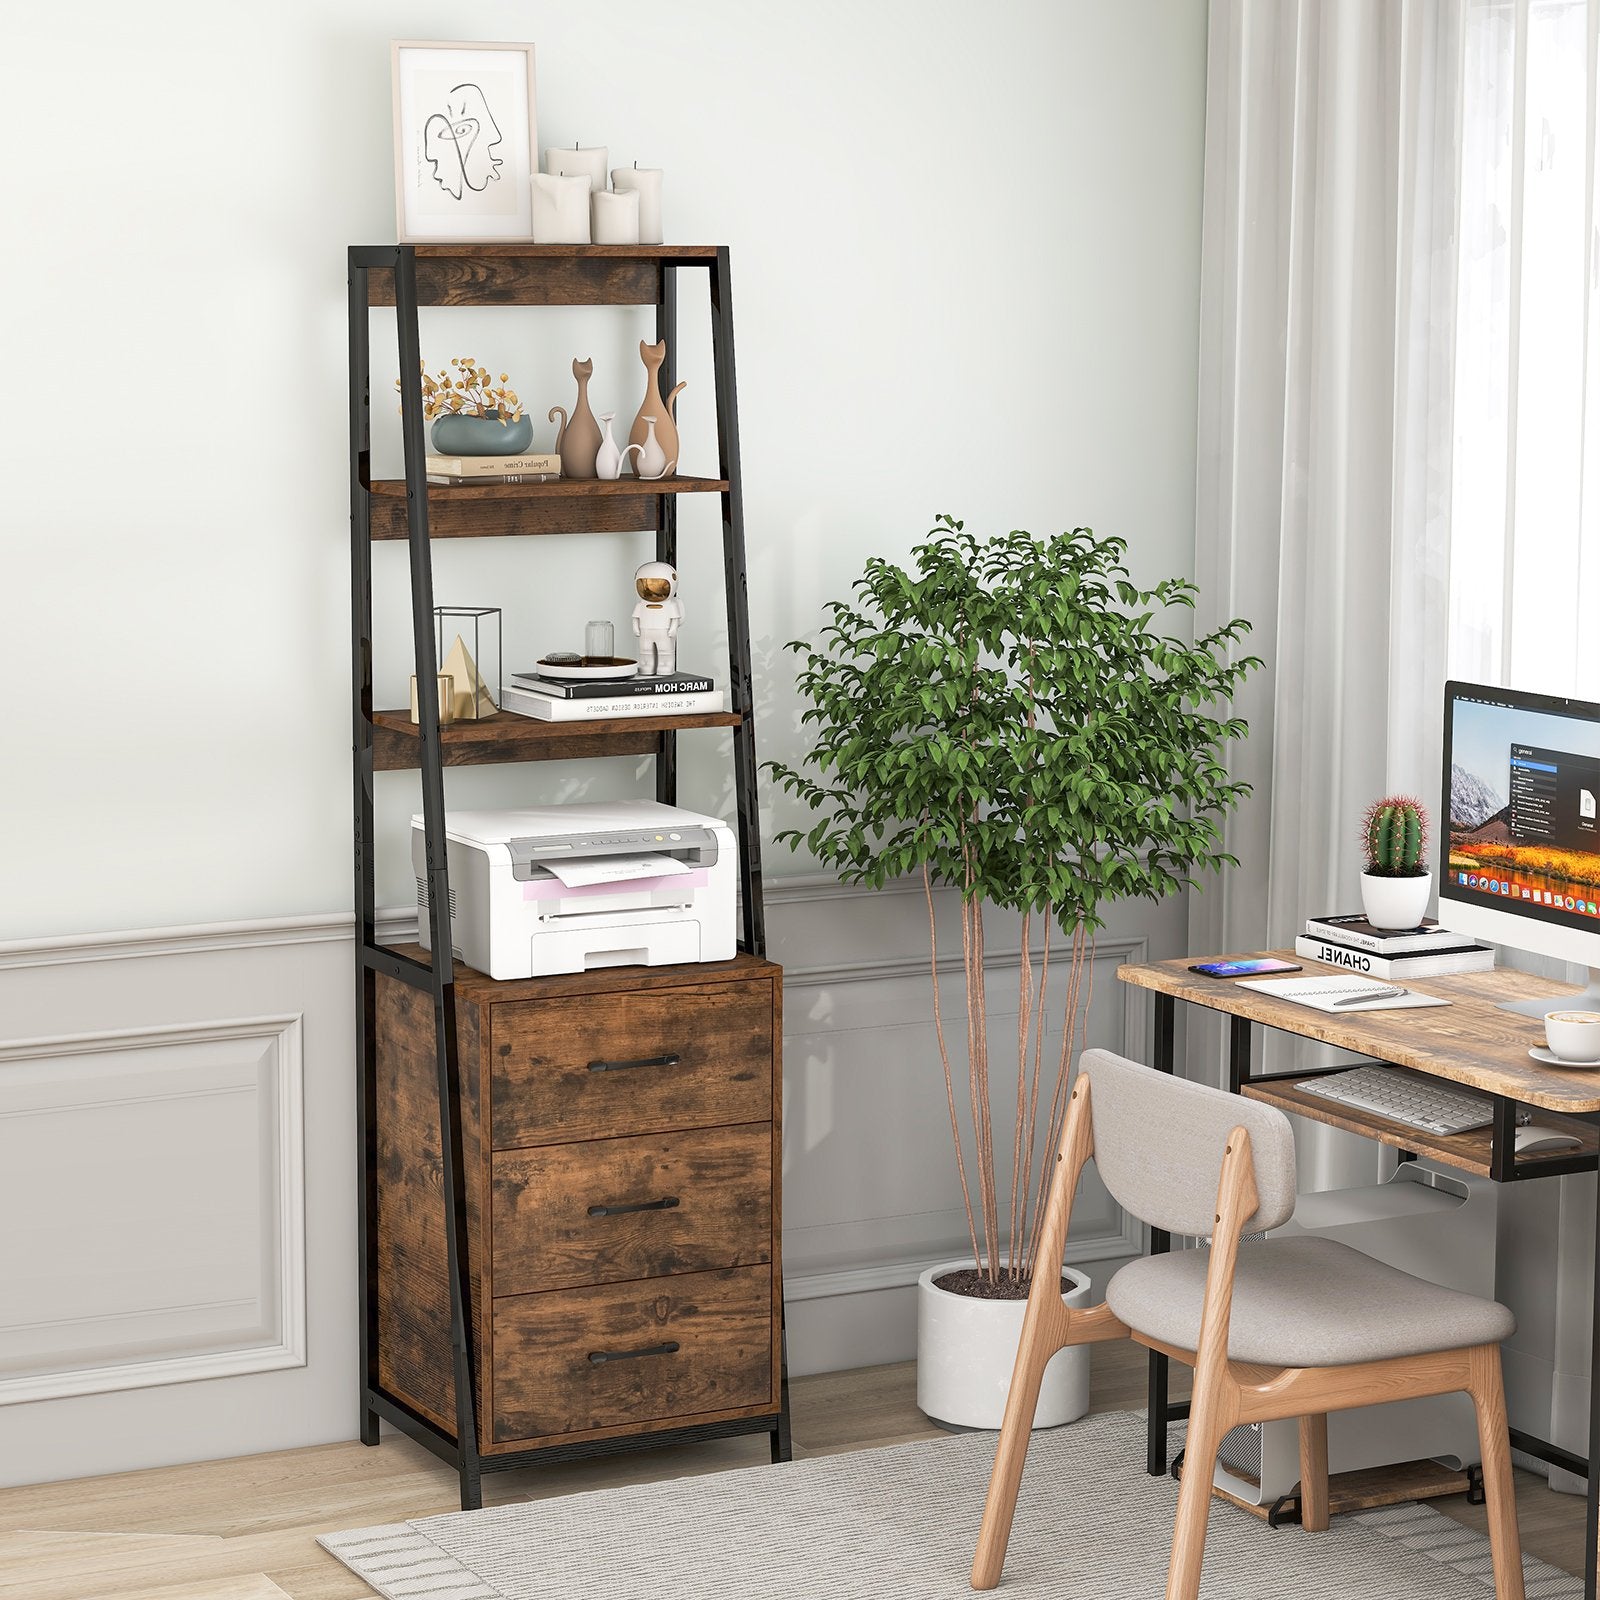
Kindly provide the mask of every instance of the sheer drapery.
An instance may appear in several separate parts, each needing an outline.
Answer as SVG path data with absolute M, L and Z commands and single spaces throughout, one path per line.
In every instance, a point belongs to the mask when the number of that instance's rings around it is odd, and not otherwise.
M 1576 0 L 1470 0 L 1462 54 L 1459 182 L 1460 248 L 1454 307 L 1455 449 L 1450 464 L 1449 666 L 1454 676 L 1600 699 L 1600 300 L 1596 300 L 1596 71 L 1600 5 Z
M 1256 792 L 1229 823 L 1228 846 L 1241 865 L 1192 900 L 1191 947 L 1216 952 L 1291 943 L 1307 915 L 1347 909 L 1357 898 L 1359 814 L 1385 786 L 1432 787 L 1426 747 L 1444 668 L 1444 527 L 1439 484 L 1408 469 L 1413 442 L 1448 436 L 1449 368 L 1418 312 L 1452 275 L 1447 206 L 1436 189 L 1434 147 L 1453 115 L 1451 8 L 1435 5 L 1213 0 L 1210 15 L 1202 275 L 1197 523 L 1198 626 L 1242 614 L 1256 626 L 1251 646 L 1269 662 L 1240 699 L 1251 730 L 1230 758 Z M 1311 1187 L 1370 1177 L 1372 1147 L 1326 1136 L 1302 1143 Z M 1402 520 L 1417 526 L 1417 539 L 1397 536 Z
M 1204 202 L 1196 548 L 1204 627 L 1235 613 L 1250 617 L 1268 666 L 1240 699 L 1252 729 L 1231 760 L 1257 791 L 1229 825 L 1228 844 L 1241 866 L 1191 902 L 1191 947 L 1206 952 L 1289 943 L 1307 913 L 1354 904 L 1359 860 L 1355 825 L 1363 804 L 1384 789 L 1412 790 L 1437 807 L 1442 682 L 1448 675 L 1600 700 L 1600 240 L 1595 203 L 1600 0 L 1211 0 Z M 1533 1194 L 1504 1196 L 1504 1232 L 1547 1320 L 1551 1277 L 1558 1283 L 1558 1326 L 1538 1349 L 1508 1351 L 1515 1411 L 1553 1378 L 1552 1436 L 1583 1448 L 1595 1180 L 1563 1179 L 1558 1220 L 1548 1184 L 1539 1220 Z M 1371 1155 L 1320 1134 L 1302 1142 L 1308 1188 L 1370 1177 Z M 1215 1043 L 1191 1053 L 1215 1071 Z

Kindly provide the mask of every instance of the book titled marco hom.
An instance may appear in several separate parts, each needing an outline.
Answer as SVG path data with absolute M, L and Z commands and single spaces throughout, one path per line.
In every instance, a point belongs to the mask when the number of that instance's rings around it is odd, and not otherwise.
M 656 676 L 639 676 L 618 680 L 558 680 L 547 678 L 535 672 L 511 673 L 513 684 L 520 689 L 568 700 L 599 699 L 611 700 L 709 693 L 716 688 L 714 680 L 707 676 L 681 673 Z

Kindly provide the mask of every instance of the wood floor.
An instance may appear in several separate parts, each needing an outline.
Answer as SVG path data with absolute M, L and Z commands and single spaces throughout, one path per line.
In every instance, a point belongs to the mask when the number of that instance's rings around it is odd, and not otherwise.
M 442 1465 L 403 1437 L 388 1436 L 376 1450 L 354 1442 L 103 1478 L 0 1491 L 0 1600 L 370 1600 L 372 1591 L 315 1545 L 315 1534 L 457 1510 L 455 1479 Z M 937 1433 L 915 1408 L 914 1369 L 910 1363 L 797 1379 L 791 1387 L 796 1457 L 896 1443 Z M 485 1501 L 492 1504 L 761 1463 L 768 1458 L 765 1436 L 485 1477 Z M 1552 1494 L 1538 1479 L 1519 1473 L 1518 1495 L 1524 1549 L 1572 1572 L 1581 1569 L 1584 1504 L 1581 1498 Z M 1132 1410 L 1144 1404 L 1143 1352 L 1125 1344 L 1093 1346 L 1092 1410 Z M 1482 1528 L 1483 1510 L 1450 1499 L 1434 1503 L 1462 1523 Z M 1263 1525 L 1259 1536 L 1268 1547 L 1274 1534 Z

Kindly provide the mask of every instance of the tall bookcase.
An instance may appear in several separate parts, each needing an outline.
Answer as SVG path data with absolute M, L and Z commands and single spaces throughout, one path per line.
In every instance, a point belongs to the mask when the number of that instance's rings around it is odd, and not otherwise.
M 780 1254 L 781 974 L 765 953 L 729 253 L 725 246 L 353 246 L 349 252 L 351 563 L 359 1166 L 361 1439 L 376 1445 L 380 1418 L 415 1438 L 458 1470 L 463 1508 L 480 1505 L 483 1472 L 600 1452 L 766 1431 L 774 1461 L 790 1457 Z M 676 741 L 681 732 L 731 727 L 739 855 L 739 952 L 733 961 L 498 983 L 451 960 L 443 769 L 470 764 L 652 755 L 656 800 L 677 803 Z M 695 492 L 720 497 L 729 652 L 727 712 L 551 724 L 509 714 L 439 727 L 433 618 L 432 540 L 654 532 L 656 558 L 677 564 L 677 496 Z M 719 476 L 428 488 L 420 381 L 419 306 L 651 306 L 667 352 L 662 391 L 673 385 L 679 273 L 709 275 Z M 402 770 L 420 773 L 430 948 L 380 944 L 375 922 L 373 773 Z M 373 705 L 372 545 L 407 541 L 419 718 Z M 371 479 L 370 309 L 393 306 L 397 317 L 405 478 Z

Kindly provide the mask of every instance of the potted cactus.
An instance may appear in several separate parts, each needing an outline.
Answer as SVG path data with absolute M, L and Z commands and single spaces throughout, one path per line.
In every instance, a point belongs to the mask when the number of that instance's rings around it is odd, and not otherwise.
M 1363 844 L 1367 865 L 1362 875 L 1362 897 L 1367 920 L 1376 928 L 1397 930 L 1417 928 L 1424 920 L 1433 886 L 1433 873 L 1424 863 L 1428 839 L 1427 815 L 1419 801 L 1399 795 L 1378 800 L 1368 809 L 1363 822 Z

